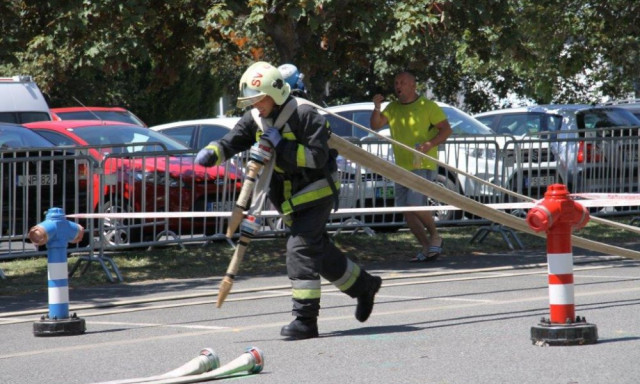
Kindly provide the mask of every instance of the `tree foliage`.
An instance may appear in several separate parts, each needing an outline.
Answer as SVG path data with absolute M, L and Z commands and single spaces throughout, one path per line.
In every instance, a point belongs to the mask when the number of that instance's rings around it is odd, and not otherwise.
M 0 4 L 0 75 L 32 74 L 54 106 L 77 105 L 77 100 L 87 105 L 118 105 L 130 108 L 150 124 L 217 115 L 218 99 L 225 94 L 230 108 L 236 96 L 238 78 L 252 61 L 265 60 L 277 65 L 288 62 L 298 65 L 315 101 L 327 104 L 370 100 L 379 91 L 392 98 L 392 76 L 403 68 L 413 71 L 421 81 L 422 90 L 428 90 L 440 100 L 456 104 L 472 112 L 503 106 L 499 102 L 511 94 L 540 103 L 559 102 L 597 102 L 603 97 L 622 97 L 640 90 L 640 5 L 630 0 L 587 2 L 576 0 L 450 0 L 257 0 L 159 1 L 155 0 L 101 1 L 81 0 L 7 1 Z

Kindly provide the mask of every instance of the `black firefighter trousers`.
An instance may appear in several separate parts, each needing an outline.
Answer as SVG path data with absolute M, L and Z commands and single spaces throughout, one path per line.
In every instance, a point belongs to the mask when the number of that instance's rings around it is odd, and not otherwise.
M 319 316 L 320 302 L 320 276 L 332 283 L 343 292 L 353 298 L 357 297 L 368 291 L 374 283 L 371 275 L 351 260 L 332 243 L 326 230 L 326 225 L 334 204 L 333 199 L 327 199 L 315 206 L 291 214 L 290 236 L 287 242 L 286 262 L 288 275 L 292 285 L 293 315 L 298 317 L 313 318 Z

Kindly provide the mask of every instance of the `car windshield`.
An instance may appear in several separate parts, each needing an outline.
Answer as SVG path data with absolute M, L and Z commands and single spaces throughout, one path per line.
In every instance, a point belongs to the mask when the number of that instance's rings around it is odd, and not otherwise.
M 96 126 L 91 126 L 74 129 L 70 129 L 75 134 L 91 145 L 135 144 L 142 143 L 158 143 L 162 144 L 161 146 L 155 145 L 139 146 L 135 146 L 135 151 L 155 151 L 174 150 L 185 150 L 190 149 L 183 144 L 161 133 L 142 127 L 135 126 L 115 125 L 110 126 L 106 125 L 100 125 Z
M 503 134 L 519 136 L 530 135 L 535 135 L 541 132 L 557 130 L 561 128 L 562 122 L 562 116 L 543 112 L 525 111 L 512 112 L 512 111 L 482 116 L 475 118 L 488 126 L 494 131 L 499 134 Z
M 446 115 L 452 129 L 452 136 L 478 135 L 491 135 L 495 133 L 492 130 L 472 117 L 457 109 L 447 106 L 443 106 L 442 108 Z
M 0 126 L 0 149 L 15 148 L 28 148 L 49 147 L 53 147 L 55 145 L 31 130 L 18 126 Z

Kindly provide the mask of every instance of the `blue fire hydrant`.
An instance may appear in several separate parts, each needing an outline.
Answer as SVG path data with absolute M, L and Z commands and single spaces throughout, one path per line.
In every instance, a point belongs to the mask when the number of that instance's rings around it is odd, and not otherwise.
M 32 243 L 38 246 L 47 245 L 48 271 L 48 292 L 49 312 L 48 316 L 42 316 L 41 320 L 33 324 L 34 336 L 76 335 L 84 333 L 86 328 L 84 319 L 78 318 L 75 313 L 70 318 L 69 310 L 68 275 L 67 248 L 68 243 L 76 243 L 80 241 L 85 233 L 82 226 L 74 222 L 66 220 L 63 210 L 59 208 L 50 208 L 47 212 L 45 220 L 30 229 L 28 236 Z

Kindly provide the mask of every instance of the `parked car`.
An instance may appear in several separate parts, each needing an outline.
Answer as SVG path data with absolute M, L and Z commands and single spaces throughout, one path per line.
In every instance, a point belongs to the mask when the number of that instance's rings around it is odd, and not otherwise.
M 488 112 L 476 115 L 478 119 L 485 122 L 499 132 L 504 129 L 510 130 L 512 135 L 543 134 L 539 137 L 545 142 L 542 150 L 548 149 L 551 153 L 542 153 L 540 159 L 554 162 L 557 174 L 548 174 L 544 180 L 529 179 L 530 184 L 538 185 L 549 184 L 554 180 L 566 184 L 571 192 L 605 192 L 637 190 L 637 129 L 622 129 L 626 127 L 636 127 L 640 125 L 640 120 L 629 111 L 619 107 L 574 104 L 570 105 L 544 105 L 506 109 Z
M 544 196 L 547 186 L 557 182 L 557 164 L 553 153 L 550 148 L 548 137 L 543 134 L 562 124 L 563 117 L 557 114 L 547 113 L 534 107 L 521 107 L 498 110 L 475 114 L 474 118 L 486 125 L 497 134 L 507 135 L 512 138 L 505 142 L 504 155 L 515 166 L 510 181 L 505 182 L 504 186 L 521 194 L 538 199 Z
M 182 121 L 163 124 L 150 127 L 152 130 L 161 132 L 181 142 L 194 150 L 198 150 L 204 147 L 212 141 L 220 139 L 228 132 L 232 129 L 240 118 L 238 117 L 221 117 L 215 118 Z
M 640 118 L 640 99 L 624 99 L 622 100 L 614 100 L 603 104 L 603 106 L 611 106 L 618 107 L 629 110 L 632 113 L 637 117 Z
M 349 208 L 394 206 L 394 183 L 339 156 L 338 162 L 341 174 L 342 186 L 340 196 L 340 206 Z M 373 142 L 377 139 L 356 125 L 334 116 L 336 114 L 368 128 L 371 113 L 373 109 L 373 103 L 365 102 L 329 107 L 325 109 L 331 113 L 322 112 L 329 122 L 333 133 L 351 140 L 372 152 L 377 152 L 380 147 Z M 178 140 L 188 144 L 194 149 L 199 149 L 209 142 L 220 138 L 235 125 L 240 117 L 231 117 L 185 121 L 150 127 L 150 129 L 164 132 Z M 439 103 L 447 115 L 456 137 L 493 135 L 492 131 L 465 113 L 456 108 L 443 103 Z M 496 151 L 477 150 L 478 145 L 484 147 L 492 144 L 483 144 L 474 138 L 474 144 L 467 143 L 465 147 L 472 154 L 471 159 L 483 158 L 472 165 L 465 159 L 464 164 L 471 168 L 486 167 L 491 168 L 491 172 L 477 172 L 478 176 L 491 179 L 495 172 Z M 444 171 L 437 182 L 457 192 L 465 189 L 464 184 L 476 186 L 467 189 L 478 189 L 475 193 L 494 194 L 467 180 L 462 175 L 459 181 L 452 175 L 446 177 Z M 365 222 L 396 222 L 399 216 L 389 215 L 366 216 Z M 459 217 L 463 214 L 459 211 L 440 211 L 436 216 L 444 220 Z M 461 147 L 456 147 L 446 156 L 442 151 L 443 160 L 447 160 L 455 151 L 456 157 Z M 453 161 L 456 165 L 463 166 L 461 161 Z M 462 187 L 457 186 L 461 181 Z M 471 145 L 477 149 L 470 149 Z M 492 137 L 490 141 L 496 141 Z
M 119 121 L 146 127 L 148 126 L 138 117 L 130 111 L 124 108 L 118 107 L 106 107 L 84 106 L 78 107 L 69 107 L 51 108 L 52 115 L 54 120 L 92 120 L 115 121 Z
M 151 212 L 174 211 L 185 212 L 231 210 L 237 193 L 241 187 L 242 174 L 231 165 L 208 167 L 203 167 L 194 163 L 193 151 L 184 145 L 161 133 L 132 124 L 108 121 L 68 120 L 25 124 L 26 126 L 58 145 L 90 146 L 86 149 L 103 168 L 105 184 L 104 188 L 93 191 L 94 212 L 98 210 L 100 197 L 104 199 L 103 212 Z M 162 219 L 144 221 L 144 234 L 170 231 L 181 236 L 203 230 L 210 232 L 214 230 L 219 231 L 220 220 L 185 218 L 168 220 L 168 228 L 161 229 Z M 127 243 L 138 239 L 129 236 L 137 236 L 139 231 L 130 232 L 132 226 L 106 219 L 103 231 L 110 243 Z
M 18 124 L 36 121 L 48 120 L 52 120 L 52 118 L 49 107 L 42 93 L 31 76 L 15 76 L 11 77 L 0 77 L 0 122 L 14 123 Z
M 452 136 L 491 135 L 494 133 L 486 126 L 466 113 L 457 108 L 445 103 L 437 102 L 447 116 L 453 131 Z M 373 107 L 373 102 L 363 102 L 327 107 L 327 111 L 339 115 L 367 128 L 370 129 L 370 118 Z M 367 137 L 372 137 L 370 133 L 358 127 L 358 125 L 349 123 L 335 116 L 327 115 L 332 131 L 342 137 L 353 137 L 359 139 Z M 387 104 L 386 102 L 382 104 L 382 110 Z
M 47 210 L 52 207 L 58 207 L 64 209 L 66 213 L 85 212 L 87 199 L 87 180 L 76 177 L 76 170 L 85 168 L 87 163 L 76 157 L 73 151 L 62 152 L 51 142 L 30 130 L 20 125 L 0 123 L 0 174 L 1 178 L 0 201 L 0 237 L 9 238 L 26 234 L 30 228 L 44 220 Z
M 234 127 L 240 117 L 222 117 L 216 118 L 182 121 L 164 124 L 150 127 L 151 130 L 162 132 L 187 145 L 193 149 L 197 150 L 205 146 L 210 142 L 219 139 Z M 371 207 L 373 203 L 371 200 L 362 200 L 356 195 L 360 190 L 356 191 L 354 188 L 354 176 L 343 173 L 341 175 L 343 183 L 340 194 L 340 206 L 352 208 L 357 207 Z M 365 194 L 372 194 L 376 187 L 370 184 L 368 187 L 372 189 Z M 239 165 L 243 163 L 241 159 L 237 159 L 232 163 Z M 339 165 L 346 166 L 343 159 L 339 159 Z M 354 167 L 351 163 L 348 167 Z M 364 205 L 360 205 L 360 201 L 362 201 Z
M 445 113 L 453 131 L 451 138 L 439 149 L 439 160 L 490 182 L 495 182 L 501 165 L 497 152 L 499 145 L 504 139 L 496 135 L 487 127 L 464 112 L 450 105 L 438 102 Z M 374 107 L 373 102 L 362 102 L 325 108 L 332 113 L 327 115 L 334 133 L 360 142 L 362 148 L 380 157 L 393 162 L 393 153 L 390 144 L 355 125 L 332 114 L 336 114 L 370 129 L 370 117 Z M 437 178 L 436 183 L 455 192 L 484 201 L 489 200 L 497 194 L 491 188 L 485 187 L 461 174 L 455 174 L 441 169 Z M 362 170 L 366 187 L 364 195 L 365 206 L 394 206 L 394 183 L 366 170 Z M 436 220 L 454 220 L 462 217 L 463 211 L 444 210 L 435 212 Z M 390 138 L 389 129 L 384 127 L 377 133 Z M 349 166 L 349 162 L 343 162 L 344 166 Z M 434 201 L 430 202 L 435 205 L 440 203 Z

